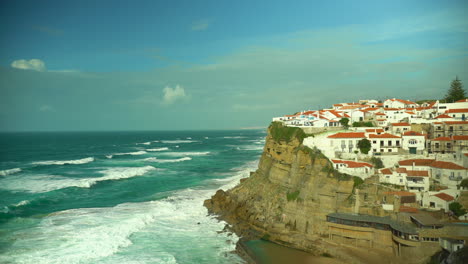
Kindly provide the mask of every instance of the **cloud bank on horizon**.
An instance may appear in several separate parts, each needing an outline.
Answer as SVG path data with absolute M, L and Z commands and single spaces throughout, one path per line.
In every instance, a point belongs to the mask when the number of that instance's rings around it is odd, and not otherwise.
M 106 35 L 100 38 L 98 24 L 95 34 L 87 32 L 75 33 L 94 48 L 79 46 L 55 50 L 65 36 L 35 29 L 36 38 L 59 43 L 48 46 L 2 47 L 0 51 L 0 61 L 10 61 L 8 66 L 0 68 L 0 130 L 95 130 L 164 129 L 218 129 L 266 126 L 274 116 L 310 109 L 325 108 L 334 103 L 369 98 L 402 97 L 402 99 L 437 99 L 442 98 L 455 74 L 466 83 L 468 76 L 467 62 L 468 24 L 463 15 L 468 9 L 463 3 L 442 9 L 438 5 L 422 11 L 419 7 L 401 8 L 389 15 L 380 9 L 381 16 L 362 20 L 359 13 L 343 20 L 343 15 L 328 13 L 324 18 L 329 24 L 324 24 L 319 10 L 312 14 L 299 12 L 311 3 L 304 3 L 296 8 L 295 18 L 303 23 L 295 24 L 285 16 L 282 24 L 275 24 L 278 10 L 266 10 L 266 15 L 244 13 L 235 8 L 223 16 L 216 17 L 216 8 L 205 14 L 188 15 L 193 7 L 183 9 L 179 21 L 163 27 L 164 18 L 143 24 L 135 22 L 132 26 L 140 26 L 141 36 L 133 28 L 117 27 L 108 22 Z M 164 36 L 162 39 L 150 39 L 149 31 Z M 129 40 L 128 34 L 146 45 Z M 69 38 L 67 25 L 60 25 Z M 120 48 L 115 50 L 107 48 L 109 43 Z M 17 35 L 5 34 L 13 40 Z M 53 23 L 46 28 L 58 28 Z M 376 11 L 373 6 L 367 12 Z M 47 70 L 46 66 L 59 70 Z M 192 31 L 187 33 L 187 24 Z M 209 20 L 198 17 L 215 18 Z M 84 69 L 80 71 L 66 69 Z

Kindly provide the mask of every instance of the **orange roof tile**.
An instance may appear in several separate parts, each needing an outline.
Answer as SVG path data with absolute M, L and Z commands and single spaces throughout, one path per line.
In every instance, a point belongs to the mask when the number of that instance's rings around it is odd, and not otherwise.
M 386 133 L 382 134 L 378 134 L 380 135 L 375 134 L 371 134 L 370 133 L 369 138 L 401 138 L 401 137 L 394 135 Z
M 342 133 L 338 133 L 328 136 L 328 138 L 365 138 L 365 133 L 363 132 L 340 132 Z
M 453 201 L 454 199 L 454 197 L 445 193 L 438 193 L 432 196 L 435 196 L 443 200 L 448 201 Z
M 382 169 L 379 171 L 383 174 L 388 174 L 386 175 L 390 174 L 393 174 L 391 169 L 389 168 L 384 168 L 386 169 Z
M 444 118 L 452 118 L 452 117 L 446 114 L 442 114 L 436 117 L 435 118 L 435 119 Z
M 404 132 L 403 136 L 427 136 L 424 134 L 422 134 L 418 132 L 414 131 L 408 131 Z
M 397 111 L 401 109 L 395 108 L 384 108 L 384 111 Z
M 449 124 L 467 124 L 468 126 L 468 121 L 444 121 L 443 123 L 451 125 Z
M 396 168 L 396 170 L 394 170 L 398 173 L 407 173 L 407 169 L 405 168 Z
M 369 133 L 381 133 L 385 131 L 382 129 L 366 129 L 365 131 Z
M 468 135 L 455 135 L 457 136 L 453 136 L 452 139 L 455 140 L 468 140 Z
M 416 208 L 407 206 L 401 205 L 399 209 L 400 212 L 407 212 L 414 213 L 418 212 L 418 209 Z
M 465 108 L 461 109 L 450 109 L 445 111 L 445 113 L 468 113 L 468 108 Z
M 467 102 L 468 102 L 468 99 L 463 99 L 456 101 L 456 103 Z
M 461 170 L 465 170 L 468 169 L 464 167 L 454 163 L 450 162 L 439 161 L 435 161 L 429 166 L 436 168 L 444 169 Z
M 436 160 L 432 159 L 410 159 L 408 160 L 401 160 L 398 162 L 400 166 L 412 166 L 414 162 L 415 167 L 416 166 L 429 166 Z

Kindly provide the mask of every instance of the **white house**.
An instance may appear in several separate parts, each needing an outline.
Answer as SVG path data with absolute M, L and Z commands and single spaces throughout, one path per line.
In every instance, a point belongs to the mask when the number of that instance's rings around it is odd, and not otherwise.
M 455 198 L 452 196 L 442 192 L 437 193 L 431 192 L 427 192 L 423 197 L 422 201 L 423 203 L 423 207 L 431 209 L 438 210 L 442 209 L 446 212 L 450 211 L 449 210 L 449 204 L 453 202 L 454 202 Z
M 333 159 L 330 161 L 332 161 L 334 168 L 340 172 L 359 177 L 363 179 L 365 179 L 373 175 L 374 174 L 373 165 L 370 164 L 365 162 L 359 162 L 347 160 L 341 160 Z
M 397 169 L 391 168 L 380 169 L 379 182 L 383 183 L 387 183 L 402 186 L 406 186 L 406 171 L 405 169 L 395 168 Z
M 418 170 L 407 170 L 406 173 L 407 174 L 406 179 L 406 186 L 408 191 L 413 192 L 418 192 L 429 191 L 430 184 L 429 181 L 429 173 L 428 171 Z
M 462 248 L 464 247 L 464 240 L 462 240 L 447 238 L 441 237 L 439 241 L 439 245 L 444 249 L 451 253 L 457 251 Z
M 355 151 L 355 150 L 359 150 L 357 147 L 357 143 L 361 140 L 365 138 L 365 133 L 363 132 L 340 132 L 342 133 L 338 133 L 328 136 L 327 139 L 328 137 L 330 143 L 330 147 L 334 149 L 334 151 L 351 153 Z
M 406 100 L 398 99 L 392 98 L 394 99 L 388 99 L 384 101 L 384 107 L 387 108 L 416 108 L 418 105 L 416 103 Z
M 393 134 L 399 135 L 403 134 L 403 133 L 411 130 L 411 124 L 404 122 L 400 123 L 391 123 L 389 127 L 390 132 Z
M 386 133 L 382 134 L 371 134 L 369 135 L 369 139 L 371 142 L 371 152 L 374 153 L 397 153 L 399 148 L 401 147 L 401 137 Z
M 445 111 L 445 115 L 447 115 L 455 119 L 461 120 L 465 121 L 468 117 L 468 108 L 464 108 L 460 109 L 450 109 Z
M 401 168 L 405 168 L 408 170 L 413 170 L 429 171 L 430 174 L 431 169 L 430 165 L 436 160 L 432 159 L 409 159 L 407 160 L 402 160 L 398 161 L 399 167 Z
M 430 167 L 432 178 L 439 182 L 441 184 L 450 187 L 448 188 L 456 189 L 458 184 L 460 184 L 462 180 L 468 177 L 467 173 L 468 169 L 457 164 L 451 162 L 439 161 L 435 161 L 430 164 Z
M 426 140 L 427 134 L 423 134 L 413 131 L 407 131 L 403 133 L 402 138 L 402 148 L 405 150 L 409 151 L 410 154 L 422 154 L 425 149 Z

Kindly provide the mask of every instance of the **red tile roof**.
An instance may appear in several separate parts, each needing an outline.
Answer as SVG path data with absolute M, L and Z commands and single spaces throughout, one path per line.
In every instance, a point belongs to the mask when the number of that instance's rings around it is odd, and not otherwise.
M 407 176 L 418 177 L 427 177 L 429 176 L 429 172 L 427 171 L 420 171 L 412 170 L 408 170 L 407 172 Z
M 436 160 L 432 159 L 410 159 L 408 160 L 401 160 L 398 162 L 400 166 L 412 166 L 414 162 L 415 167 L 416 166 L 429 166 Z
M 435 196 L 443 200 L 448 201 L 453 201 L 454 199 L 454 197 L 445 193 L 438 193 L 432 196 Z
M 461 170 L 465 170 L 468 169 L 464 167 L 451 162 L 438 161 L 434 161 L 430 166 L 436 168 L 444 169 Z
M 384 111 L 397 111 L 401 109 L 395 108 L 384 108 Z
M 396 170 L 394 170 L 398 173 L 407 173 L 407 169 L 405 168 L 396 168 Z
M 416 208 L 407 206 L 401 205 L 399 209 L 400 212 L 407 212 L 414 213 L 418 212 L 418 209 Z
M 468 99 L 463 99 L 456 101 L 456 103 L 467 102 L 468 102 Z
M 337 133 L 329 136 L 326 138 L 365 138 L 365 133 L 363 132 L 340 132 L 342 133 Z
M 452 139 L 455 140 L 468 140 L 468 135 L 455 135 L 457 136 L 453 136 Z
M 371 132 L 376 133 L 381 133 L 385 131 L 382 129 L 366 129 L 365 131 L 369 133 L 373 133 Z
M 412 126 L 408 123 L 404 122 L 400 123 L 391 123 L 392 126 Z
M 404 132 L 403 136 L 427 136 L 424 134 L 422 134 L 418 132 L 414 131 L 408 131 Z
M 468 121 L 444 121 L 443 123 L 451 125 L 449 124 L 464 124 L 468 125 Z
M 394 135 L 386 133 L 378 135 L 376 134 L 371 134 L 370 133 L 369 138 L 401 138 L 401 137 Z
M 379 113 L 375 113 L 375 115 L 381 115 L 385 116 L 385 114 L 380 112 Z
M 446 114 L 442 114 L 440 115 L 434 118 L 437 118 L 435 119 L 444 118 L 452 118 L 452 117 Z
M 393 174 L 391 169 L 389 168 L 384 168 L 386 169 L 382 169 L 379 171 L 383 174 Z
M 468 108 L 465 108 L 461 109 L 450 109 L 445 111 L 445 113 L 468 113 Z

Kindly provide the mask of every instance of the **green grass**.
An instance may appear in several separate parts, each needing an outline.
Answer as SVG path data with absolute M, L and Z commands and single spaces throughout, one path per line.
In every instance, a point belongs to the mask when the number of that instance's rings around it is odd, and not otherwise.
M 284 141 L 288 142 L 295 138 L 301 143 L 302 143 L 304 138 L 307 137 L 307 136 L 303 130 L 299 128 L 295 127 L 289 127 L 285 126 L 280 122 L 272 122 L 270 126 L 269 125 L 269 130 L 271 135 L 276 142 Z
M 300 192 L 298 189 L 297 191 L 290 193 L 289 192 L 286 194 L 288 202 L 289 201 L 293 201 L 297 200 L 300 193 Z
M 364 183 L 364 180 L 359 177 L 353 176 L 353 179 L 354 183 L 353 188 L 357 188 Z

